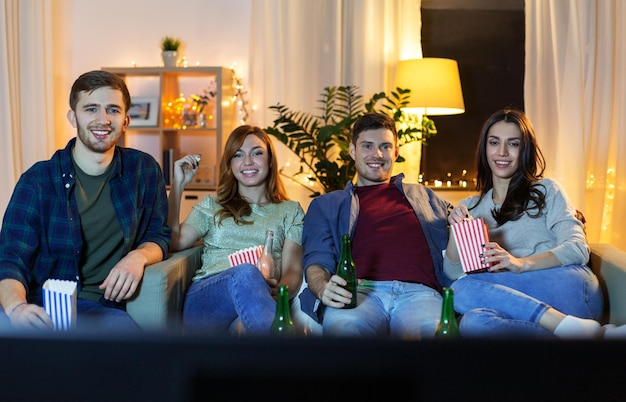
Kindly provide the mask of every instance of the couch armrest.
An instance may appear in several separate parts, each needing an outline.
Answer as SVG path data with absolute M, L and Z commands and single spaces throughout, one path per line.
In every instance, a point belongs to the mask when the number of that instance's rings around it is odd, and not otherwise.
M 591 253 L 589 265 L 598 278 L 603 289 L 605 297 L 605 311 L 609 311 L 609 316 L 604 318 L 606 321 L 616 325 L 621 325 L 626 324 L 626 252 L 608 244 L 602 243 L 590 244 Z
M 189 249 L 169 254 L 165 260 L 146 267 L 142 281 L 135 295 L 127 303 L 127 312 L 144 330 L 170 330 L 178 332 L 182 328 L 181 324 L 182 308 L 185 292 L 190 284 L 195 270 L 201 266 L 202 246 L 196 246 Z

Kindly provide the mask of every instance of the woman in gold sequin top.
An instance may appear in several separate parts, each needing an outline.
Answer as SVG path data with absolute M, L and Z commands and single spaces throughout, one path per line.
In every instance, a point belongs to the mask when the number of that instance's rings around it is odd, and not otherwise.
M 185 186 L 191 182 L 200 165 L 200 155 L 187 155 L 176 161 L 169 197 L 168 223 L 172 230 L 171 252 L 192 247 L 200 238 L 203 243 L 202 265 L 196 272 L 184 301 L 183 322 L 187 332 L 204 332 L 222 334 L 268 335 L 276 310 L 275 298 L 278 285 L 288 285 L 291 299 L 299 289 L 303 278 L 301 240 L 304 211 L 298 202 L 289 200 L 279 175 L 275 150 L 269 136 L 259 127 L 244 125 L 235 129 L 227 140 L 220 165 L 219 181 L 216 195 L 208 195 L 197 203 L 183 222 L 179 222 L 181 197 Z M 275 278 L 265 278 L 252 261 L 231 266 L 229 255 L 248 248 L 263 245 L 267 229 L 274 232 L 273 253 L 276 269 Z

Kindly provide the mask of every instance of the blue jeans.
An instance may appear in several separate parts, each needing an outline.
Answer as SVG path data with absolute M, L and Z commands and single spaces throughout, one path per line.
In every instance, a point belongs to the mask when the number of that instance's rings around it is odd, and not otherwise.
M 235 324 L 240 323 L 246 335 L 269 335 L 271 326 L 276 312 L 276 303 L 271 294 L 270 288 L 257 267 L 246 263 L 228 269 L 222 272 L 194 282 L 190 286 L 185 297 L 183 312 L 183 322 L 186 332 L 214 332 L 220 334 L 234 334 L 236 330 Z
M 392 337 L 406 339 L 414 339 L 433 338 L 441 315 L 442 298 L 439 292 L 425 285 L 398 281 L 375 281 L 363 280 L 357 291 L 357 306 L 353 309 L 339 309 L 326 307 L 322 323 L 324 336 Z
M 100 302 L 78 298 L 76 304 L 77 309 L 76 324 L 73 330 L 85 333 L 101 334 L 105 332 L 109 333 L 113 332 L 118 333 L 122 332 L 127 333 L 138 333 L 141 329 L 125 310 L 124 303 L 118 303 L 107 301 L 102 298 Z M 10 321 L 7 315 L 0 308 L 0 330 L 11 330 Z
M 99 302 L 78 298 L 77 301 L 77 324 L 76 329 L 85 332 L 90 331 L 96 333 L 100 331 L 115 332 L 140 332 L 140 327 L 130 316 L 125 310 L 125 303 L 116 303 L 113 301 L 108 301 L 103 298 Z
M 505 337 L 555 337 L 552 333 L 539 325 L 539 320 L 550 306 L 565 314 L 584 318 L 600 320 L 603 308 L 603 296 L 596 277 L 589 268 L 577 265 L 571 265 L 516 274 L 509 272 L 469 274 L 453 283 L 455 310 L 463 315 L 460 325 L 461 336 L 468 337 L 500 336 Z

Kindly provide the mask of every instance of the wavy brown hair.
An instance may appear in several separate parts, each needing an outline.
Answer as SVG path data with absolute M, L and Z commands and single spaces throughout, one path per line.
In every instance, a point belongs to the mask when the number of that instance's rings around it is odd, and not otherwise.
M 233 130 L 227 139 L 220 163 L 220 176 L 217 191 L 217 201 L 222 207 L 216 214 L 217 223 L 220 224 L 225 219 L 232 217 L 237 224 L 250 224 L 254 222 L 243 219 L 251 214 L 252 210 L 249 202 L 239 195 L 238 183 L 231 168 L 231 160 L 240 149 L 248 135 L 254 135 L 261 139 L 267 148 L 269 167 L 269 172 L 265 182 L 265 196 L 271 203 L 279 203 L 289 199 L 279 175 L 276 154 L 272 141 L 264 130 L 256 126 L 242 125 Z
M 545 167 L 545 160 L 536 140 L 535 132 L 530 120 L 523 111 L 510 108 L 506 108 L 493 113 L 484 124 L 482 128 L 476 153 L 477 167 L 477 182 L 476 189 L 480 192 L 480 196 L 476 204 L 469 208 L 472 209 L 478 205 L 485 195 L 493 186 L 493 179 L 486 152 L 490 130 L 493 125 L 502 121 L 515 124 L 521 132 L 521 139 L 519 155 L 519 167 L 510 180 L 506 197 L 500 209 L 492 211 L 493 218 L 501 225 L 509 221 L 516 221 L 526 212 L 532 217 L 540 216 L 545 205 L 545 195 L 538 187 L 537 181 L 543 178 Z

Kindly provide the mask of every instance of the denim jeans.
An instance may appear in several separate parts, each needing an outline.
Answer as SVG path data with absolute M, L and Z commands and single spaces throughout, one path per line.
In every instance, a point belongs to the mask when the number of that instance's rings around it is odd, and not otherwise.
M 185 297 L 183 311 L 183 322 L 186 332 L 211 332 L 219 334 L 234 334 L 236 330 L 235 324 L 240 322 L 246 335 L 269 335 L 271 326 L 276 312 L 276 303 L 271 294 L 270 288 L 257 267 L 246 263 L 228 269 L 222 272 L 194 282 L 190 286 Z
M 117 303 L 113 301 L 108 301 L 103 298 L 98 302 L 90 300 L 77 298 L 77 316 L 76 329 L 80 331 L 86 332 L 90 331 L 96 333 L 101 331 L 114 332 L 140 332 L 140 327 L 130 316 L 125 310 L 125 303 Z
M 442 298 L 439 292 L 425 285 L 398 281 L 373 281 L 363 280 L 357 290 L 357 307 L 353 309 L 341 309 L 326 307 L 322 323 L 324 336 L 390 337 L 405 339 L 414 339 L 433 338 L 441 315 Z
M 102 334 L 103 332 L 128 333 L 136 333 L 140 331 L 140 327 L 130 316 L 125 310 L 125 304 L 107 301 L 102 298 L 100 302 L 79 298 L 77 298 L 76 306 L 77 310 L 76 324 L 72 331 L 79 331 L 85 333 Z M 11 328 L 8 316 L 0 309 L 0 331 L 5 330 L 16 330 Z
M 577 265 L 566 266 L 527 272 L 519 274 L 508 272 L 469 274 L 453 283 L 455 310 L 463 315 L 460 325 L 461 334 L 465 337 L 501 336 L 506 337 L 554 337 L 552 333 L 539 325 L 539 320 L 548 308 L 552 307 L 564 314 L 599 320 L 603 309 L 603 296 L 596 277 L 589 268 Z

